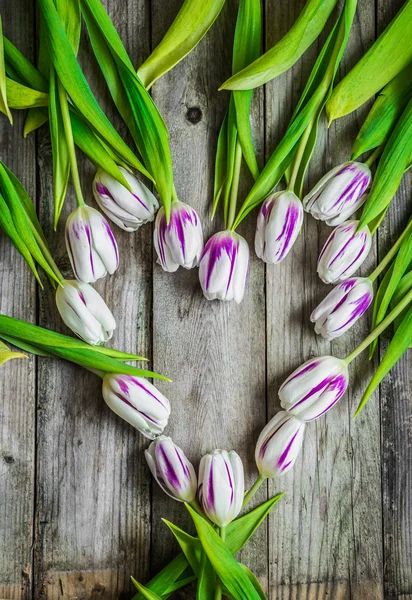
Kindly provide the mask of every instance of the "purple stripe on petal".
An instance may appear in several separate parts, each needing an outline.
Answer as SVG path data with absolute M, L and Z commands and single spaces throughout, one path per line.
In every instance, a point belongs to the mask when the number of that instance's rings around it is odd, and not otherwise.
M 165 464 L 166 470 L 166 476 L 170 483 L 177 489 L 181 489 L 179 477 L 174 468 L 168 456 L 163 447 L 159 444 L 157 449 L 160 453 Z
M 296 373 L 291 375 L 284 383 L 281 387 L 281 388 L 288 383 L 305 374 L 312 371 L 314 369 L 319 365 L 321 361 L 319 360 L 314 360 L 310 362 L 303 365 L 301 369 L 299 369 Z
M 207 501 L 209 506 L 213 511 L 214 507 L 214 503 L 215 499 L 214 493 L 213 472 L 213 461 L 212 459 L 210 466 L 208 482 L 208 494 Z
M 288 207 L 285 219 L 282 230 L 276 241 L 280 242 L 284 237 L 282 245 L 277 253 L 277 256 L 280 262 L 288 251 L 290 242 L 295 230 L 296 225 L 299 218 L 300 212 L 298 207 L 294 204 L 290 204 Z
M 288 422 L 287 420 L 283 420 L 280 424 L 271 434 L 271 435 L 267 437 L 261 446 L 259 453 L 261 460 L 264 456 L 266 452 L 268 446 L 270 442 L 277 432 Z
M 230 469 L 225 459 L 225 466 L 229 484 L 231 491 L 230 502 L 230 506 L 232 506 L 234 498 L 234 486 L 230 472 Z
M 350 314 L 346 322 L 334 331 L 338 331 L 344 328 L 352 321 L 354 321 L 360 317 L 367 310 L 370 305 L 372 301 L 372 296 L 370 293 L 366 293 L 355 301 L 350 303 L 350 305 L 354 305 L 354 308 Z M 333 310 L 331 314 L 334 312 Z
M 289 461 L 286 465 L 284 464 L 292 447 L 293 443 L 297 436 L 299 432 L 299 430 L 297 430 L 280 456 L 277 462 L 277 467 L 282 471 L 286 469 L 289 465 L 291 461 Z
M 116 261 L 116 265 L 118 266 L 119 261 L 118 248 L 117 244 L 109 224 L 107 220 L 102 216 L 101 216 L 107 234 L 110 240 L 115 251 Z

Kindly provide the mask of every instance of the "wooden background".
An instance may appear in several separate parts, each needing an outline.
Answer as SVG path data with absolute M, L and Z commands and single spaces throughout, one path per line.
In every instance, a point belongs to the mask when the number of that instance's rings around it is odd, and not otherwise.
M 32 357 L 25 361 L 12 361 L 0 369 L 0 599 L 127 599 L 133 596 L 130 574 L 144 583 L 174 556 L 178 549 L 161 516 L 183 526 L 189 522 L 182 506 L 165 496 L 152 481 L 142 453 L 148 442 L 105 407 L 97 377 L 68 363 Z M 168 431 L 197 465 L 202 453 L 220 447 L 237 450 L 244 460 L 249 484 L 255 479 L 254 445 L 261 427 L 279 408 L 277 389 L 286 375 L 312 355 L 332 353 L 343 357 L 369 331 L 366 317 L 343 338 L 330 344 L 315 336 L 308 315 L 328 289 L 316 278 L 316 259 L 330 229 L 306 217 L 303 232 L 286 262 L 267 268 L 253 256 L 246 297 L 241 305 L 206 302 L 200 292 L 196 270 L 167 274 L 154 261 L 151 225 L 131 235 L 113 227 L 122 253 L 119 272 L 96 285 L 112 308 L 118 323 L 113 345 L 151 357 L 153 368 L 169 375 L 174 383 L 160 386 L 173 405 Z M 272 516 L 241 553 L 241 560 L 257 573 L 271 600 L 412 600 L 412 450 L 411 353 L 393 370 L 357 421 L 351 417 L 373 369 L 364 354 L 351 367 L 351 390 L 334 410 L 308 427 L 302 454 L 291 473 L 261 489 L 256 502 L 283 489 L 287 493 Z M 181 199 L 193 205 L 202 216 L 206 237 L 222 225 L 209 223 L 216 138 L 229 96 L 216 88 L 229 75 L 236 3 L 229 0 L 218 21 L 193 53 L 155 84 L 152 93 L 170 129 L 177 190 Z M 52 230 L 51 147 L 46 128 L 22 141 L 23 115 L 15 113 L 13 129 L 2 115 L 0 122 L 1 156 L 23 181 L 35 202 L 58 265 L 66 276 L 71 276 L 61 225 L 56 235 Z M 0 234 L 0 312 L 68 333 L 57 316 L 51 287 L 38 290 L 26 264 L 5 236 Z M 255 94 L 253 121 L 261 163 L 282 135 L 316 57 L 323 35 L 291 70 Z M 106 0 L 106 6 L 137 66 L 159 41 L 176 14 L 182 0 Z M 361 0 L 339 77 L 364 53 L 402 4 L 402 0 Z M 310 185 L 333 165 L 349 158 L 351 145 L 368 107 L 333 124 L 328 134 L 324 124 L 309 176 Z M 0 0 L 5 34 L 32 60 L 35 56 L 36 14 L 31 0 Z M 376 238 L 374 248 L 362 271 L 368 273 L 405 224 L 410 210 L 412 178 L 406 178 Z M 272 45 L 290 28 L 303 6 L 303 0 L 267 0 L 264 7 L 266 48 Z M 109 116 L 123 132 L 87 42 L 84 38 L 80 57 L 86 73 Z M 80 161 L 86 197 L 91 201 L 92 166 L 81 156 Z M 255 224 L 253 216 L 240 230 L 252 245 Z M 65 214 L 76 206 L 70 192 Z M 193 588 L 175 598 L 195 598 Z

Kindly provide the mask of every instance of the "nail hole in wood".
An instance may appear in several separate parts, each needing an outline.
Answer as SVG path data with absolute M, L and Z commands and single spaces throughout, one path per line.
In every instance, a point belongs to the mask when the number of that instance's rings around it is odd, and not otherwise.
M 198 107 L 189 107 L 186 113 L 186 118 L 190 123 L 194 125 L 200 122 L 202 118 L 202 112 L 200 108 Z

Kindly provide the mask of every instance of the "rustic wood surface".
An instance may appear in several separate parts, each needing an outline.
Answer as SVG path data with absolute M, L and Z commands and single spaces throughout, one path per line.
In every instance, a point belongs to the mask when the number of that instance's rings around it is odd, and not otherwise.
M 31 357 L 25 361 L 12 361 L 0 369 L 0 599 L 79 600 L 127 600 L 133 596 L 130 574 L 144 582 L 177 553 L 177 547 L 160 517 L 189 526 L 184 509 L 154 486 L 142 453 L 148 442 L 105 407 L 96 376 L 59 361 Z M 150 225 L 131 235 L 115 228 L 121 254 L 120 271 L 96 285 L 113 309 L 118 324 L 112 345 L 149 356 L 154 369 L 169 374 L 174 383 L 158 385 L 173 403 L 169 432 L 197 465 L 202 453 L 220 447 L 236 449 L 244 459 L 248 484 L 255 478 L 254 443 L 263 424 L 279 409 L 277 390 L 284 377 L 306 358 L 329 352 L 343 357 L 369 331 L 369 318 L 363 319 L 345 337 L 330 344 L 316 337 L 309 322 L 309 313 L 327 291 L 315 275 L 317 256 L 329 229 L 307 217 L 302 234 L 287 260 L 278 267 L 266 267 L 253 257 L 246 298 L 241 305 L 207 302 L 200 293 L 196 270 L 167 274 L 155 263 Z M 284 489 L 287 493 L 269 520 L 241 552 L 241 560 L 254 570 L 271 600 L 412 600 L 412 399 L 412 357 L 409 352 L 392 371 L 358 420 L 351 418 L 373 368 L 364 354 L 351 367 L 351 390 L 334 410 L 308 427 L 302 454 L 290 474 L 261 488 L 255 502 Z M 219 84 L 229 75 L 236 3 L 229 0 L 220 17 L 194 52 L 153 86 L 153 95 L 169 127 L 178 195 L 199 210 L 207 236 L 222 224 L 208 222 L 217 134 L 227 105 L 228 94 L 216 92 Z M 15 114 L 14 128 L 0 116 L 1 157 L 23 181 L 34 200 L 61 272 L 70 277 L 70 267 L 63 243 L 63 226 L 53 233 L 51 151 L 47 128 L 22 141 L 23 115 Z M 255 94 L 252 119 L 261 165 L 282 135 L 324 38 L 324 34 L 291 70 Z M 0 312 L 67 333 L 58 316 L 50 287 L 38 290 L 23 260 L 5 236 L 0 233 Z M 179 9 L 182 0 L 106 0 L 105 5 L 137 67 L 161 38 Z M 402 5 L 402 0 L 361 0 L 339 77 L 348 71 Z M 323 129 L 308 176 L 308 186 L 337 162 L 346 160 L 367 106 L 356 113 Z M 31 60 L 35 58 L 36 13 L 30 0 L 0 0 L 4 32 Z M 375 240 L 374 249 L 361 271 L 367 274 L 400 232 L 410 213 L 412 177 L 408 174 Z M 304 1 L 265 0 L 265 46 L 270 46 L 286 32 L 298 15 Z M 98 71 L 85 34 L 79 59 L 106 113 L 126 136 Z M 94 170 L 84 157 L 79 157 L 85 190 L 90 190 Z M 254 220 L 242 224 L 240 232 L 253 243 Z M 187 600 L 196 596 L 194 587 L 173 597 Z M 71 192 L 66 205 L 66 215 L 75 205 Z

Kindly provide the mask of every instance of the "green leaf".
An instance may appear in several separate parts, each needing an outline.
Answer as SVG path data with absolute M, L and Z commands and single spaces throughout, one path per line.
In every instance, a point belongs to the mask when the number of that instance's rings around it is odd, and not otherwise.
M 392 368 L 412 343 L 412 307 L 407 312 L 395 333 L 378 367 L 362 397 L 354 416 L 357 417 L 363 409 L 375 390 L 386 375 Z
M 394 262 L 383 281 L 379 289 L 379 297 L 375 301 L 373 319 L 373 329 L 382 322 L 387 312 L 389 306 L 403 276 L 412 262 L 412 228 L 405 237 L 399 249 Z M 371 350 L 372 354 L 377 343 L 376 339 Z M 375 305 L 377 308 L 375 312 Z
M 131 578 L 135 586 L 145 599 L 150 600 L 162 600 L 157 594 L 142 585 L 138 582 L 132 577 Z
M 47 357 L 52 357 L 52 354 L 42 350 L 31 344 L 7 335 L 1 334 L 1 337 L 6 341 L 19 348 L 23 350 L 31 353 L 35 355 Z
M 53 0 L 39 0 L 40 9 L 47 34 L 50 55 L 59 78 L 74 104 L 83 116 L 100 135 L 130 164 L 136 164 L 137 158 L 116 131 L 98 104 L 80 68 L 62 25 Z
M 371 331 L 376 327 L 377 316 L 379 308 L 381 304 L 391 277 L 393 269 L 393 264 L 392 264 L 382 279 L 375 296 L 373 307 Z M 374 353 L 379 339 L 375 339 L 369 347 L 369 359 L 371 359 Z
M 179 580 L 170 586 L 162 596 L 163 598 L 167 597 L 175 591 L 184 587 L 188 585 L 197 579 L 195 575 L 191 575 L 191 576 Z
M 7 99 L 9 107 L 15 109 L 22 109 L 20 110 L 36 107 L 42 107 L 47 106 L 49 102 L 49 98 L 48 94 L 32 89 L 7 77 L 6 81 Z M 2 110 L 1 106 L 0 110 Z
M 73 51 L 75 55 L 77 55 L 79 47 L 81 31 L 81 16 L 79 0 L 55 0 L 55 4 L 62 24 Z
M 350 113 L 363 104 L 387 84 L 412 62 L 412 2 L 407 0 L 399 12 L 385 30 L 353 68 L 336 87 L 326 106 L 329 122 Z
M 233 59 L 232 72 L 236 73 L 247 66 L 259 56 L 261 43 L 261 7 L 260 0 L 242 0 L 239 4 L 239 8 L 234 39 Z M 250 110 L 253 93 L 252 89 L 240 92 L 234 92 L 233 95 L 236 112 L 236 125 L 244 159 L 254 179 L 258 178 L 259 170 L 254 150 L 250 121 Z
M 4 343 L 0 341 L 0 366 L 4 364 L 6 362 L 12 359 L 23 358 L 27 358 L 26 354 L 11 351 Z
M 6 70 L 14 80 L 12 73 L 17 75 L 24 84 L 39 91 L 47 93 L 48 91 L 48 84 L 47 80 L 25 56 L 5 37 L 3 37 L 5 58 L 6 60 Z
M 200 572 L 198 576 L 198 581 L 196 593 L 196 600 L 215 600 L 216 577 L 215 573 L 211 564 L 207 557 L 205 552 L 202 552 L 201 557 L 200 568 Z
M 412 96 L 412 63 L 390 82 L 389 82 L 376 99 L 367 117 L 360 130 L 354 143 L 352 154 L 352 160 L 354 160 L 363 154 L 385 144 L 394 128 L 396 123 Z
M 31 254 L 16 228 L 14 224 L 13 219 L 7 204 L 0 192 L 0 226 L 10 239 L 13 244 L 23 257 L 27 263 L 39 284 L 42 285 L 36 266 Z
M 165 124 L 150 95 L 146 90 L 135 72 L 129 58 L 115 29 L 99 0 L 83 0 L 82 9 L 94 51 L 115 103 L 130 131 L 145 165 L 154 180 L 165 209 L 168 219 L 173 191 L 173 176 L 168 134 Z
M 250 65 L 231 77 L 222 85 L 220 89 L 247 90 L 260 86 L 289 69 L 316 39 L 323 30 L 327 20 L 338 0 L 308 0 L 298 18 L 292 27 L 282 39 L 264 54 Z
M 244 571 L 257 592 L 260 599 L 263 600 L 267 600 L 266 594 L 265 593 L 261 586 L 259 581 L 252 571 L 246 566 L 240 563 L 239 563 L 241 567 Z
M 235 600 L 259 600 L 259 596 L 254 587 L 245 573 L 217 533 L 207 521 L 199 515 L 188 505 L 186 505 L 194 523 L 202 546 L 214 570 L 219 578 Z
M 299 186 L 302 185 L 304 175 L 316 140 L 317 128 L 313 130 L 314 122 L 318 119 L 332 88 L 338 67 L 346 45 L 357 4 L 356 0 L 347 0 L 316 62 L 289 126 L 284 136 L 272 154 L 246 198 L 238 214 L 233 227 L 236 228 L 249 212 L 261 203 L 264 199 L 277 185 L 296 154 L 298 146 L 309 126 L 309 143 L 302 167 Z
M 0 14 L 0 111 L 6 114 L 11 124 L 13 123 L 13 119 L 8 105 L 7 96 L 6 73 L 5 63 L 4 48 L 2 28 L 2 20 Z
M 145 87 L 149 89 L 157 79 L 170 70 L 190 52 L 204 36 L 215 21 L 224 5 L 225 0 L 185 0 L 172 24 L 159 44 L 138 70 L 138 75 Z
M 44 124 L 47 123 L 48 119 L 47 113 L 35 108 L 28 111 L 24 126 L 23 135 L 25 139 L 30 133 L 31 133 L 39 128 Z
M 188 562 L 183 553 L 181 553 L 176 557 L 153 578 L 146 585 L 147 588 L 156 593 L 163 596 L 164 594 L 168 593 L 169 589 L 173 587 L 175 583 L 187 568 Z M 142 600 L 143 598 L 142 594 L 138 594 L 133 597 L 133 600 Z
M 233 96 L 232 96 L 229 103 L 228 116 L 226 148 L 226 155 L 227 159 L 225 184 L 223 192 L 223 209 L 225 226 L 227 226 L 229 209 L 229 203 L 232 187 L 235 165 L 235 160 L 238 137 L 237 133 L 235 108 Z
M 409 163 L 412 152 L 412 98 L 404 110 L 386 144 L 382 155 L 380 159 L 368 198 L 363 208 L 359 226 L 360 228 L 369 223 L 387 208 L 395 194 L 400 184 L 405 171 Z
M 54 214 L 54 229 L 56 229 L 66 196 L 70 174 L 70 159 L 66 136 L 64 129 L 63 120 L 58 90 L 57 79 L 55 69 L 51 67 L 49 95 L 50 100 L 49 105 L 49 117 L 50 133 L 52 149 L 53 171 Z

